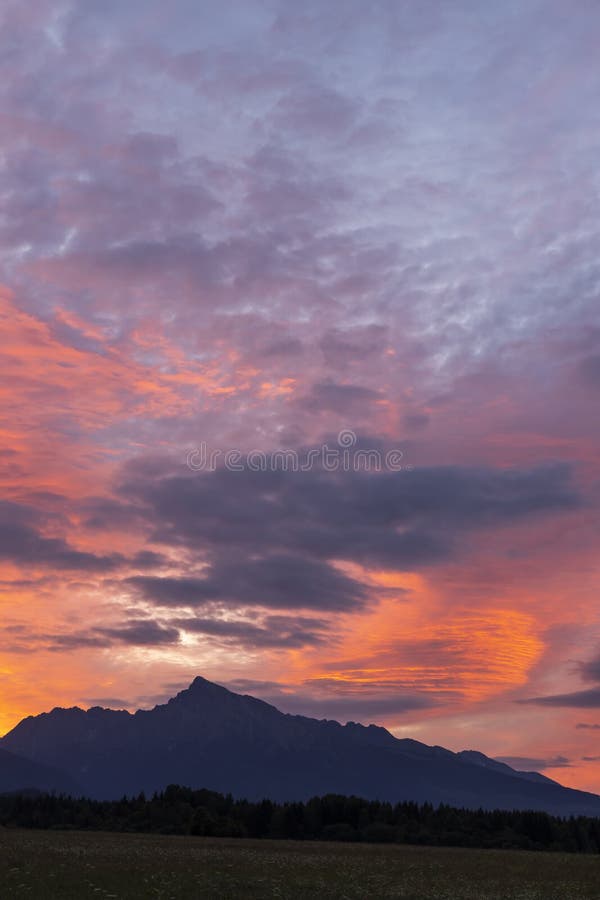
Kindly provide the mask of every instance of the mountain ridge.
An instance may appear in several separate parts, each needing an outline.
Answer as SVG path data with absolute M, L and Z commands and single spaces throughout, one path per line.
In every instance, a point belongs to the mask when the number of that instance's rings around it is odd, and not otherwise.
M 207 788 L 251 799 L 297 800 L 328 793 L 352 794 L 390 801 L 410 800 L 476 808 L 537 809 L 561 815 L 579 814 L 600 816 L 600 796 L 567 788 L 541 774 L 521 772 L 471 749 L 455 752 L 407 738 L 397 738 L 381 726 L 314 718 L 281 712 L 274 706 L 251 695 L 239 694 L 199 676 L 186 688 L 153 709 L 132 712 L 95 706 L 88 709 L 58 707 L 37 716 L 28 716 L 0 740 L 0 747 L 32 762 L 64 772 L 90 796 L 110 800 L 124 794 L 151 793 L 171 783 Z

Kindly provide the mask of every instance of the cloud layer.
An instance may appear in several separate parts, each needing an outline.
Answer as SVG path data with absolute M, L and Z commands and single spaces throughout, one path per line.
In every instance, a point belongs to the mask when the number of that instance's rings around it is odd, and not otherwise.
M 560 765 L 572 784 L 600 789 L 600 768 L 592 763 L 594 723 L 580 723 L 578 710 L 598 707 L 600 631 L 597 624 L 599 309 L 597 34 L 600 12 L 588 3 L 568 17 L 558 0 L 476 4 L 319 2 L 149 3 L 7 2 L 2 5 L 0 215 L 0 596 L 5 658 L 0 676 L 1 729 L 48 705 L 111 696 L 132 706 L 166 694 L 198 674 L 253 688 L 292 711 L 383 721 L 399 733 L 462 749 L 465 740 L 490 754 Z M 272 463 L 326 445 L 339 451 L 337 468 L 321 455 L 299 472 Z M 217 453 L 216 466 L 194 471 L 186 463 L 202 443 Z M 358 453 L 395 456 L 398 467 L 351 465 Z M 233 470 L 224 465 L 228 451 L 266 464 Z

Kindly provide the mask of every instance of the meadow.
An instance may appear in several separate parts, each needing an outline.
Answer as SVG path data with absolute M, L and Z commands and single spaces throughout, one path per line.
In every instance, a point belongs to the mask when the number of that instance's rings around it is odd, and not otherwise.
M 314 842 L 257 840 L 187 836 L 0 829 L 0 897 L 82 900 L 93 898 L 117 900 L 144 900 L 151 897 L 171 900 L 207 898 L 222 900 L 281 898 L 339 898 L 345 900 L 396 898 L 407 900 L 590 900 L 600 898 L 600 856 L 511 850 L 487 850 Z

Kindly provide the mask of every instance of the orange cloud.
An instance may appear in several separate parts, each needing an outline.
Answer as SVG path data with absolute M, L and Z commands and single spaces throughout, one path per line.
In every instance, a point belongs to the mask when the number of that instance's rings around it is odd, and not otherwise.
M 381 599 L 372 611 L 346 617 L 341 629 L 340 643 L 324 665 L 321 654 L 306 652 L 294 656 L 294 674 L 298 681 L 336 681 L 346 689 L 393 689 L 399 692 L 424 692 L 446 697 L 449 702 L 471 703 L 499 695 L 525 684 L 531 670 L 541 657 L 544 647 L 535 617 L 522 610 L 508 607 L 474 610 L 466 608 L 447 610 L 437 590 L 420 574 L 395 571 L 370 571 L 346 564 L 344 568 L 370 586 Z

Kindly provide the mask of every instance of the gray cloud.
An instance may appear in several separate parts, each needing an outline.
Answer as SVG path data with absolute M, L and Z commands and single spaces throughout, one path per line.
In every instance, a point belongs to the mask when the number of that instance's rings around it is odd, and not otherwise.
M 233 605 L 254 605 L 279 608 L 314 608 L 328 610 L 361 608 L 365 603 L 367 595 L 364 587 L 358 582 L 340 573 L 322 561 L 282 554 L 275 554 L 239 562 L 229 557 L 222 558 L 210 566 L 206 575 L 195 578 L 174 578 L 146 576 L 133 576 L 127 582 L 140 590 L 146 599 L 162 605 L 182 605 L 201 606 L 218 600 Z
M 308 617 L 277 615 L 266 615 L 257 620 L 240 619 L 230 620 L 217 616 L 195 617 L 183 617 L 157 620 L 146 617 L 130 618 L 115 626 L 96 626 L 67 633 L 51 634 L 38 634 L 23 626 L 8 626 L 3 629 L 6 635 L 22 643 L 10 647 L 15 652 L 28 652 L 33 647 L 58 651 L 87 649 L 106 649 L 116 645 L 147 647 L 156 647 L 178 643 L 183 630 L 191 635 L 205 636 L 224 643 L 254 649 L 260 648 L 291 649 L 321 645 L 326 639 L 329 647 L 333 641 L 327 633 L 330 624 L 327 620 Z
M 338 327 L 329 329 L 324 332 L 319 344 L 324 360 L 329 368 L 343 371 L 351 368 L 356 364 L 363 365 L 368 358 L 380 357 L 385 347 L 385 342 L 389 337 L 385 326 L 378 324 L 366 326 L 355 326 L 343 328 Z
M 430 421 L 430 416 L 424 413 L 414 412 L 403 415 L 403 422 L 406 427 L 410 429 L 422 429 L 426 428 Z
M 579 663 L 578 668 L 580 674 L 585 680 L 589 681 L 600 682 L 600 655 L 592 659 Z
M 600 684 L 596 684 L 594 687 L 567 693 L 523 699 L 517 702 L 560 707 L 587 708 L 600 708 Z M 577 664 L 577 669 L 584 680 L 600 683 L 600 656 Z M 600 725 L 581 723 L 576 728 L 583 729 L 593 729 L 600 728 Z
M 142 502 L 164 520 L 163 533 L 173 532 L 182 536 L 211 538 L 212 526 L 220 523 L 228 530 L 226 535 L 219 527 L 213 539 L 216 543 L 226 539 L 245 540 L 246 526 L 250 521 L 259 527 L 246 538 L 251 541 L 268 533 L 277 545 L 276 532 L 264 531 L 273 525 L 285 528 L 284 536 L 301 545 L 307 522 L 324 528 L 346 526 L 339 539 L 339 547 L 349 539 L 360 545 L 362 523 L 375 529 L 418 524 L 430 527 L 437 521 L 463 529 L 506 523 L 535 515 L 577 509 L 581 501 L 571 482 L 571 469 L 565 464 L 547 465 L 529 469 L 502 469 L 450 466 L 424 467 L 408 472 L 325 472 L 317 467 L 311 471 L 297 473 L 278 471 L 254 472 L 248 470 L 237 472 L 221 469 L 195 476 L 181 475 L 167 464 L 162 471 L 162 477 L 144 482 L 145 464 L 142 460 L 130 463 L 120 489 L 133 500 Z M 152 471 L 158 475 L 161 470 L 160 461 L 149 462 Z
M 523 470 L 446 467 L 418 469 L 410 472 L 327 472 L 318 468 L 307 472 L 218 470 L 185 476 L 157 460 L 141 460 L 126 469 L 120 486 L 121 496 L 138 507 L 152 531 L 153 540 L 174 546 L 185 546 L 208 564 L 201 576 L 136 576 L 127 582 L 153 604 L 203 606 L 216 602 L 272 607 L 348 610 L 364 607 L 369 595 L 364 585 L 333 567 L 332 560 L 348 560 L 372 567 L 382 565 L 420 567 L 441 561 L 460 551 L 461 536 L 475 528 L 505 524 L 541 514 L 577 508 L 580 501 L 570 482 L 570 470 L 562 464 Z
M 540 771 L 548 768 L 567 767 L 572 767 L 572 761 L 561 755 L 548 758 L 537 758 L 517 756 L 508 756 L 494 757 L 498 761 L 504 763 L 517 770 L 524 771 Z
M 583 359 L 580 364 L 580 372 L 584 381 L 590 385 L 595 386 L 600 386 L 600 354 L 591 355 Z
M 60 569 L 95 571 L 100 572 L 112 570 L 122 564 L 124 558 L 116 553 L 104 556 L 100 556 L 73 548 L 62 538 L 44 536 L 40 531 L 46 517 L 32 508 L 5 501 L 0 503 L 0 558 L 22 564 L 49 566 Z
M 184 618 L 174 619 L 171 623 L 186 632 L 201 634 L 234 642 L 238 645 L 257 648 L 263 647 L 278 648 L 298 648 L 318 645 L 324 642 L 329 623 L 324 620 L 273 615 L 266 617 L 259 626 L 253 622 L 212 618 Z
M 120 698 L 108 697 L 86 697 L 81 699 L 86 707 L 98 707 L 116 709 L 128 709 L 131 705 L 128 701 Z
M 152 569 L 164 563 L 164 556 L 152 550 L 140 550 L 129 558 L 117 552 L 101 555 L 75 549 L 63 537 L 47 537 L 42 532 L 49 526 L 64 525 L 61 516 L 48 514 L 33 507 L 0 500 L 0 558 L 22 565 L 40 566 L 50 569 L 96 573 L 110 572 L 128 566 L 138 569 Z M 102 503 L 104 519 L 95 522 L 93 527 L 113 527 L 124 523 L 121 514 L 122 506 L 107 500 Z M 66 508 L 65 499 L 60 497 L 62 509 Z M 131 512 L 130 521 L 135 517 L 135 511 L 129 506 Z
M 366 409 L 370 408 L 374 403 L 383 398 L 382 393 L 360 385 L 350 384 L 343 384 L 332 382 L 322 382 L 314 385 L 308 394 L 299 401 L 300 405 L 312 412 L 319 412 L 323 411 L 334 412 L 348 416 L 357 416 Z
M 595 688 L 587 689 L 568 693 L 527 698 L 515 701 L 524 704 L 533 704 L 556 707 L 590 708 L 588 709 L 600 708 L 600 686 Z
M 44 637 L 38 636 L 36 640 L 48 644 L 49 649 L 58 651 L 80 649 L 84 648 L 99 649 L 107 648 L 115 644 L 122 644 L 132 646 L 146 646 L 150 647 L 177 643 L 179 639 L 179 630 L 169 625 L 164 625 L 152 619 L 139 619 L 126 620 L 123 624 L 113 627 L 95 627 L 85 631 L 75 631 L 68 633 Z
M 384 691 L 371 690 L 349 691 L 344 688 L 336 690 L 334 686 L 329 686 L 324 690 L 320 691 L 287 686 L 274 682 L 239 679 L 225 683 L 233 691 L 251 693 L 272 704 L 283 711 L 291 714 L 304 715 L 317 718 L 331 718 L 341 721 L 358 721 L 367 723 L 410 712 L 436 707 L 443 702 L 434 696 L 391 689 Z
M 255 543 L 269 537 L 271 546 L 312 546 L 323 557 L 340 553 L 349 557 L 363 549 L 377 558 L 401 553 L 412 533 L 424 538 L 438 525 L 465 529 L 503 524 L 535 515 L 574 509 L 581 504 L 571 483 L 568 465 L 541 466 L 533 469 L 503 469 L 456 467 L 419 468 L 408 472 L 325 472 L 317 468 L 309 472 L 233 472 L 222 469 L 193 477 L 177 475 L 167 469 L 161 478 L 144 483 L 143 470 L 136 462 L 128 472 L 142 474 L 121 485 L 124 492 L 147 506 L 161 522 L 156 534 L 193 539 L 201 536 L 209 542 Z M 443 552 L 439 546 L 429 549 L 423 540 L 423 554 L 429 558 Z M 316 540 L 312 540 L 308 531 L 314 531 Z M 402 533 L 393 530 L 402 526 Z

